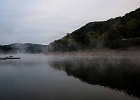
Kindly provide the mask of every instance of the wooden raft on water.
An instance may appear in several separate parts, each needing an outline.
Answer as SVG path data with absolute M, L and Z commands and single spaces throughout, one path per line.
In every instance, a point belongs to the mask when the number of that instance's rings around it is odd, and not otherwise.
M 21 59 L 19 57 L 7 56 L 9 57 L 1 58 L 0 59 L 1 60 L 12 59 Z

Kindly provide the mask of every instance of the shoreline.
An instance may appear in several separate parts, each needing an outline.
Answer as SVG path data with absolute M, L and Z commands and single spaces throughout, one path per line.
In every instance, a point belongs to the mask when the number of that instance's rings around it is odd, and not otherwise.
M 94 49 L 92 50 L 78 51 L 74 51 L 68 52 L 70 51 L 64 51 L 63 53 L 63 51 L 48 53 L 44 55 L 62 56 L 127 56 L 140 57 L 140 50 L 123 50 L 117 49 L 119 50 L 105 49 Z
M 48 56 L 124 56 L 128 57 L 126 56 L 131 57 L 131 56 L 134 57 L 140 57 L 140 46 L 136 46 L 138 47 L 125 48 L 115 49 L 106 49 L 108 48 L 104 49 L 95 49 L 87 50 L 71 51 L 63 51 L 51 52 L 39 53 L 35 53 L 38 54 L 42 54 Z M 9 55 L 20 54 L 24 54 L 22 55 L 27 54 L 31 54 L 29 53 L 0 53 L 0 55 Z

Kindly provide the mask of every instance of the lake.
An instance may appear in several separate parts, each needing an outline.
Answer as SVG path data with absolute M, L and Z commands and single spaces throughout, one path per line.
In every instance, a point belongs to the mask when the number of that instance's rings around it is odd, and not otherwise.
M 140 57 L 135 57 L 129 56 L 125 57 L 121 56 L 63 56 L 54 56 L 39 54 L 17 54 L 13 57 L 20 57 L 21 59 L 0 60 L 0 100 L 139 100 L 140 98 Z M 8 55 L 0 55 L 0 57 L 5 57 Z

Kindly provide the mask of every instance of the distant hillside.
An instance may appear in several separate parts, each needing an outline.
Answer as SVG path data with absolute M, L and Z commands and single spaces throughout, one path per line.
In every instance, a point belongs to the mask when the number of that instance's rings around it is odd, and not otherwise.
M 67 33 L 67 35 L 60 39 L 53 42 L 49 44 L 48 49 L 50 52 L 61 51 L 71 51 L 87 49 L 100 48 L 108 48 L 115 49 L 123 47 L 136 46 L 140 44 L 140 8 L 136 9 L 136 10 L 126 14 L 122 17 L 117 17 L 113 19 L 113 18 L 106 21 L 96 22 L 91 22 L 80 28 L 71 33 Z
M 47 48 L 47 45 L 36 44 L 26 43 L 25 44 L 19 43 L 15 43 L 13 44 L 12 44 L 0 46 L 0 52 L 5 53 L 39 53 L 46 52 Z

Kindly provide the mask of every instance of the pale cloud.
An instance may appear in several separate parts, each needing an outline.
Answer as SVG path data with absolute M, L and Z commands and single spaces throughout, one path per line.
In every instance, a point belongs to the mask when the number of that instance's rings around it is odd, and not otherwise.
M 27 43 L 25 42 L 37 43 L 48 44 L 53 41 L 57 39 L 61 38 L 68 33 L 69 33 L 84 25 L 89 22 L 97 21 L 101 21 L 109 19 L 113 17 L 122 16 L 126 13 L 127 13 L 136 9 L 140 6 L 140 0 L 0 0 L 0 34 L 2 39 L 0 39 L 0 44 L 9 44 L 14 42 L 18 42 Z

